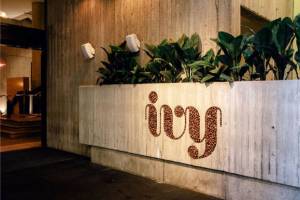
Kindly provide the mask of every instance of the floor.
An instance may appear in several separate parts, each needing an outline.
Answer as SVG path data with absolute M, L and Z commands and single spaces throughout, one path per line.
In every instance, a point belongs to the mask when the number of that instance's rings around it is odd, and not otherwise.
M 12 138 L 5 136 L 0 136 L 0 152 L 5 152 L 18 150 L 29 149 L 37 147 L 41 147 L 41 137 L 39 136 L 32 136 L 17 138 Z
M 205 196 L 195 192 L 178 188 L 173 186 L 157 183 L 148 179 L 136 176 L 93 164 L 86 158 L 63 152 L 50 149 L 44 149 L 38 148 L 29 150 L 1 153 L 1 200 L 8 200 L 21 199 L 25 200 L 29 199 L 58 200 L 66 200 L 70 199 L 75 200 L 91 200 L 95 199 L 100 200 L 104 199 L 111 200 L 141 200 L 145 199 L 160 200 L 217 200 L 214 198 Z
M 28 149 L 36 147 L 41 147 L 41 118 L 40 114 L 25 115 L 23 114 L 12 114 L 9 118 L 5 116 L 0 116 L 0 152 L 6 152 L 15 150 Z

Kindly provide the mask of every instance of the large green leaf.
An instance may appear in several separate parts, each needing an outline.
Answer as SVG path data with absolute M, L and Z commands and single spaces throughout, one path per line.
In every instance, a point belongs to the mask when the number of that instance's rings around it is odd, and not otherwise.
M 266 28 L 263 28 L 255 34 L 254 39 L 254 44 L 259 51 L 263 51 L 264 49 L 268 49 L 272 43 L 272 32 L 269 28 L 265 27 Z
M 296 16 L 294 20 L 295 32 L 297 47 L 298 50 L 297 51 L 295 54 L 295 59 L 299 64 L 300 62 L 300 14 Z
M 219 77 L 220 77 L 221 80 L 225 81 L 229 81 L 230 82 L 234 80 L 229 76 L 223 73 L 221 73 Z
M 192 35 L 190 41 L 191 39 L 192 48 L 196 49 L 197 51 L 201 53 L 202 51 L 202 44 L 200 36 L 196 33 L 195 33 Z
M 220 42 L 229 44 L 232 43 L 233 40 L 235 39 L 234 36 L 228 33 L 224 32 L 219 32 L 218 35 L 218 39 Z
M 289 43 L 290 43 L 293 36 L 293 23 L 291 19 L 287 17 L 286 16 L 279 24 L 277 29 L 276 27 L 275 36 L 275 43 L 279 52 L 283 54 L 287 47 Z
M 216 77 L 214 75 L 208 74 L 206 76 L 201 79 L 202 84 L 203 83 L 208 82 L 214 79 Z
M 107 57 L 107 61 L 101 61 L 103 67 L 100 67 L 97 72 L 99 73 L 99 78 L 97 82 L 100 84 L 104 84 L 127 83 L 134 83 L 138 82 L 138 78 L 141 70 L 142 71 L 143 71 L 141 67 L 137 62 L 136 59 L 138 55 L 138 53 L 133 53 L 129 52 L 126 48 L 126 44 L 124 41 L 123 43 L 117 46 L 112 46 L 114 45 L 109 46 L 110 50 L 108 50 L 104 48 L 102 48 L 104 51 Z
M 242 48 L 244 37 L 245 36 L 241 35 L 235 38 L 234 39 L 232 42 L 233 49 L 233 53 L 232 51 L 231 54 L 233 57 L 234 58 L 236 58 L 241 55 L 243 47 Z
M 171 71 L 162 71 L 160 72 L 164 78 L 165 82 L 170 82 L 168 83 L 173 82 L 174 78 L 174 77 Z

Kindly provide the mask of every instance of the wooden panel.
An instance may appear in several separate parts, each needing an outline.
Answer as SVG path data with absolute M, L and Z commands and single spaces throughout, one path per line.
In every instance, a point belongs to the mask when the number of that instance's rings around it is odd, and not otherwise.
M 157 43 L 166 38 L 171 38 L 176 39 L 184 33 L 190 35 L 197 31 L 201 36 L 204 49 L 215 48 L 215 44 L 210 39 L 217 37 L 217 31 L 221 30 L 231 32 L 231 25 L 236 24 L 231 22 L 231 0 L 222 1 L 216 0 L 135 0 L 92 0 L 88 1 L 70 0 L 54 0 L 48 2 L 48 39 L 47 96 L 48 146 L 81 154 L 88 155 L 89 153 L 87 148 L 79 144 L 78 132 L 79 112 L 78 89 L 79 85 L 90 84 L 95 84 L 97 77 L 96 69 L 100 66 L 100 61 L 105 59 L 104 52 L 100 50 L 100 47 L 107 47 L 111 44 L 118 44 L 123 41 L 127 34 L 136 33 L 142 42 L 143 49 L 145 43 Z M 88 61 L 84 61 L 80 51 L 80 45 L 87 42 L 91 42 L 96 49 L 96 56 L 94 60 Z M 141 52 L 141 62 L 144 63 L 147 59 L 143 51 Z
M 293 17 L 293 14 L 294 0 L 245 0 L 241 0 L 241 5 L 253 11 L 259 15 L 264 17 L 270 20 L 273 20 L 280 17 L 287 17 L 285 16 Z
M 80 88 L 80 110 L 84 110 L 80 116 L 80 134 L 81 142 L 85 144 L 157 158 L 241 175 L 293 186 L 300 187 L 300 103 L 300 81 L 258 81 L 255 82 L 215 83 L 208 85 L 196 83 L 176 84 L 151 84 L 135 85 L 88 86 Z M 148 123 L 149 115 L 149 107 L 145 110 L 146 106 L 151 104 L 148 98 L 151 91 L 155 91 L 158 96 L 157 102 L 153 104 L 158 113 L 157 120 L 157 131 L 161 129 L 161 133 L 157 138 L 151 134 Z M 191 121 L 196 115 L 190 116 L 191 110 L 185 112 L 183 117 L 173 116 L 175 108 L 178 104 L 185 109 L 193 105 L 200 113 L 200 137 L 202 140 L 197 142 L 193 136 L 193 130 L 199 127 L 196 123 Z M 188 150 L 194 144 L 198 149 L 200 155 L 204 152 L 208 153 L 200 159 L 194 159 L 189 155 Z M 162 109 L 162 105 L 169 105 L 172 111 L 173 123 L 168 124 L 166 109 Z M 184 132 L 183 136 L 178 141 L 167 135 L 171 126 L 173 126 L 175 138 Z M 216 148 L 209 154 L 208 149 L 216 142 L 212 139 L 215 128 L 217 128 Z M 222 116 L 218 111 L 216 116 L 211 112 L 207 111 L 213 107 L 221 108 Z
M 32 55 L 31 72 L 31 88 L 34 89 L 35 89 L 41 86 L 41 71 L 42 66 L 41 64 L 42 52 L 38 50 L 32 50 Z

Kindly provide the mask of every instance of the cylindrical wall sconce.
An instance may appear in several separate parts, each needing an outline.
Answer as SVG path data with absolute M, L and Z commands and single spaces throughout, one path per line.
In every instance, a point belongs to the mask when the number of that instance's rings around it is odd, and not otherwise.
M 126 38 L 126 44 L 129 51 L 134 53 L 139 52 L 141 45 L 141 43 L 138 38 L 136 34 L 129 34 L 131 35 L 127 35 Z
M 91 59 L 95 57 L 95 50 L 91 44 L 90 43 L 86 43 L 82 45 L 81 46 L 81 50 L 83 55 L 85 59 Z

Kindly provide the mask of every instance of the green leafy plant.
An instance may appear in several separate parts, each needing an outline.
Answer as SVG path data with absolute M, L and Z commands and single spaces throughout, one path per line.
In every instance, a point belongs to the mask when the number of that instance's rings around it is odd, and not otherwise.
M 177 51 L 178 56 L 183 72 L 182 81 L 184 82 L 188 82 L 199 81 L 201 77 L 199 70 L 202 65 L 198 62 L 201 58 L 202 46 L 201 40 L 198 34 L 194 33 L 190 38 L 185 35 L 182 36 L 177 42 L 178 43 L 174 43 L 174 46 Z
M 284 19 L 276 21 L 273 23 L 271 23 L 272 36 L 273 42 L 276 48 L 277 49 L 272 51 L 272 57 L 275 62 L 275 66 L 272 69 L 274 75 L 277 79 L 282 80 L 287 79 L 288 76 L 290 72 L 297 69 L 297 65 L 295 64 L 293 60 L 294 50 L 292 47 L 295 38 L 293 21 L 288 17 L 284 18 Z M 289 67 L 290 69 L 287 68 Z
M 266 77 L 269 72 L 272 72 L 275 80 L 282 80 L 286 79 L 291 71 L 295 71 L 297 74 L 297 65 L 293 59 L 294 51 L 292 47 L 294 41 L 296 37 L 295 30 L 293 22 L 290 18 L 286 18 L 282 19 L 278 19 L 271 22 L 259 31 L 253 36 L 253 40 L 248 49 L 243 53 L 247 63 L 251 66 L 254 66 L 259 78 L 262 80 L 266 80 Z
M 267 36 L 266 38 L 265 30 L 261 30 L 261 32 L 259 32 L 255 35 L 252 35 L 252 36 L 248 38 L 247 48 L 243 51 L 243 56 L 245 60 L 249 67 L 250 76 L 250 80 L 255 80 L 259 79 L 262 80 L 266 80 L 267 74 L 267 67 L 266 67 L 270 61 L 271 57 L 268 53 L 264 52 L 259 48 L 256 47 L 262 46 L 262 47 L 270 45 L 268 43 L 269 38 Z
M 150 57 L 150 61 L 147 63 L 146 68 L 152 75 L 153 82 L 185 82 L 200 81 L 198 70 L 201 66 L 196 62 L 200 60 L 201 50 L 202 47 L 200 38 L 198 34 L 193 34 L 190 38 L 184 34 L 177 42 L 172 42 L 167 40 L 163 40 L 160 44 L 156 46 L 152 45 L 146 45 L 146 54 Z
M 294 72 L 299 80 L 300 52 L 300 14 L 293 20 L 289 17 L 272 21 L 256 33 L 246 36 L 243 35 L 235 36 L 225 32 L 219 32 L 218 37 L 214 40 L 219 48 L 216 54 L 212 49 L 202 56 L 202 45 L 199 35 L 195 33 L 190 37 L 184 35 L 176 41 L 163 40 L 159 45 L 146 45 L 145 53 L 151 58 L 144 68 L 137 61 L 138 53 L 132 53 L 127 50 L 125 42 L 118 46 L 110 46 L 110 50 L 103 49 L 107 56 L 107 61 L 102 61 L 103 67 L 99 68 L 100 76 L 98 80 L 98 84 L 147 83 L 188 82 L 240 81 L 247 80 L 267 80 L 269 72 L 273 74 L 274 79 L 279 80 L 288 79 L 291 72 Z M 298 50 L 293 50 L 295 40 Z
M 243 80 L 245 73 L 249 70 L 249 66 L 247 64 L 243 63 L 242 62 L 242 56 L 244 51 L 247 47 L 247 44 L 248 40 L 247 36 L 241 35 L 235 37 L 232 35 L 228 33 L 224 32 L 219 32 L 218 37 L 218 38 L 214 40 L 220 48 L 220 49 L 216 58 L 219 62 L 217 63 L 221 65 L 221 67 L 217 67 L 216 71 L 221 74 L 219 75 L 222 77 L 227 81 L 239 81 Z
M 200 78 L 200 82 L 205 83 L 203 82 L 208 82 L 227 81 L 231 81 L 230 77 L 223 72 L 225 72 L 227 68 L 218 64 L 219 62 L 213 50 L 211 49 L 198 61 L 194 63 L 197 65 L 198 72 L 197 72 Z
M 102 48 L 105 52 L 107 56 L 107 61 L 102 61 L 103 68 L 102 66 L 97 71 L 100 75 L 97 81 L 98 84 L 122 84 L 131 83 L 131 84 L 147 82 L 149 78 L 147 77 L 148 73 L 138 64 L 137 59 L 139 53 L 132 53 L 126 49 L 126 44 L 125 42 L 118 46 L 110 46 L 110 50 Z
M 299 72 L 300 70 L 300 15 L 297 15 L 294 20 L 294 28 L 296 40 L 297 48 L 297 52 L 295 54 L 294 58 L 295 60 L 298 64 L 298 68 L 296 69 L 296 73 L 298 80 L 299 78 L 298 70 Z
M 146 54 L 150 57 L 150 61 L 146 64 L 146 70 L 150 72 L 151 76 L 151 81 L 156 83 L 163 82 L 179 82 L 181 78 L 180 77 L 180 67 L 178 66 L 178 62 L 176 58 L 176 51 L 172 44 L 168 41 L 167 40 L 163 40 L 159 45 L 155 46 L 146 44 L 146 51 L 145 49 Z

